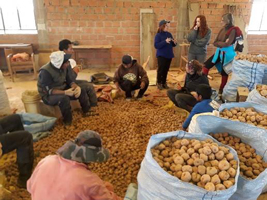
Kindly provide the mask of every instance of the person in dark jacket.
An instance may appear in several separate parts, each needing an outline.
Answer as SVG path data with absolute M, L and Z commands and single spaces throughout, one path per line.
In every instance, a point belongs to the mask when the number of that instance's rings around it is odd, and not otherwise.
M 197 60 L 201 63 L 203 63 L 206 61 L 207 51 L 207 46 L 210 40 L 211 35 L 211 31 L 208 27 L 206 20 L 206 17 L 203 15 L 198 15 L 195 19 L 193 27 L 191 29 L 187 38 L 188 42 L 190 42 L 189 52 L 188 55 L 188 59 L 189 61 L 195 59 L 193 60 Z
M 212 112 L 214 109 L 210 104 L 212 100 L 211 98 L 212 92 L 212 90 L 210 86 L 205 84 L 201 84 L 197 86 L 196 91 L 196 97 L 198 102 L 193 108 L 190 114 L 183 124 L 182 126 L 184 131 L 187 129 L 194 115 L 197 114 L 208 112 Z
M 205 84 L 209 85 L 208 81 L 207 76 L 203 75 L 201 71 L 202 71 L 202 67 L 203 65 L 196 60 L 191 60 L 186 66 L 186 72 L 185 83 L 183 87 L 178 86 L 178 89 L 172 89 L 167 91 L 167 94 L 170 99 L 176 106 L 184 109 L 190 112 L 192 107 L 194 107 L 197 102 L 198 102 L 196 98 L 196 89 L 199 84 Z
M 74 81 L 75 79 L 75 83 L 82 88 L 84 88 L 86 91 L 89 99 L 90 107 L 94 107 L 97 106 L 97 98 L 95 90 L 93 84 L 92 84 L 85 80 L 77 80 L 77 77 L 80 70 L 77 66 L 76 61 L 73 59 L 69 59 L 70 63 L 69 67 L 67 68 L 67 72 L 69 76 L 71 76 Z M 72 43 L 70 40 L 64 39 L 59 42 L 59 50 L 62 51 L 66 54 L 73 54 L 74 52 L 72 45 Z
M 61 111 L 63 117 L 63 121 L 65 125 L 71 125 L 72 121 L 72 115 L 71 111 L 70 100 L 78 99 L 80 103 L 83 113 L 83 117 L 91 116 L 89 103 L 88 96 L 85 89 L 78 86 L 72 78 L 67 74 L 67 69 L 70 64 L 69 60 L 71 56 L 70 54 L 65 54 L 61 51 L 56 51 L 58 52 L 53 52 L 50 56 L 50 62 L 43 66 L 40 71 L 37 84 L 39 93 L 42 99 L 45 104 L 53 106 L 58 105 Z
M 163 20 L 159 22 L 159 26 L 154 42 L 154 46 L 157 50 L 156 55 L 158 61 L 157 80 L 157 86 L 160 90 L 169 88 L 166 81 L 167 80 L 167 76 L 171 63 L 173 56 L 174 58 L 173 47 L 177 46 L 177 41 L 175 40 L 170 32 L 168 32 L 170 21 Z
M 22 188 L 26 188 L 26 184 L 31 175 L 33 167 L 34 154 L 33 145 L 33 141 L 32 134 L 27 131 L 25 131 L 21 120 L 20 116 L 16 114 L 12 114 L 14 115 L 6 116 L 0 119 L 0 157 L 5 154 L 10 152 L 16 149 L 17 157 L 17 162 L 19 174 L 17 181 L 17 185 Z
M 132 99 L 133 95 L 132 96 L 134 90 L 140 89 L 138 95 L 137 94 L 137 99 L 142 99 L 143 96 L 149 85 L 149 80 L 146 72 L 142 66 L 138 64 L 136 60 L 135 60 L 129 55 L 124 55 L 122 58 L 122 63 L 118 68 L 115 73 L 114 78 L 114 82 L 118 91 L 125 91 L 126 96 L 126 100 L 129 101 Z
M 226 85 L 228 78 L 228 74 L 224 71 L 223 66 L 224 66 L 233 60 L 236 54 L 235 53 L 234 47 L 233 47 L 237 36 L 236 31 L 233 24 L 234 22 L 233 16 L 231 13 L 227 13 L 222 16 L 222 20 L 221 22 L 223 27 L 219 32 L 213 44 L 217 48 L 215 54 L 210 57 L 207 61 L 205 61 L 203 69 L 203 74 L 208 75 L 210 69 L 215 65 L 218 70 L 222 76 L 221 83 L 219 90 L 219 94 L 222 94 L 224 86 Z

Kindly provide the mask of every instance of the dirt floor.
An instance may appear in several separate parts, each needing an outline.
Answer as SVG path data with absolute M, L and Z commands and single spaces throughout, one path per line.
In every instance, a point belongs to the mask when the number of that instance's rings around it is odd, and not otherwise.
M 72 140 L 79 132 L 87 129 L 99 132 L 103 140 L 104 144 L 111 152 L 111 157 L 108 162 L 101 164 L 92 164 L 88 167 L 98 174 L 101 178 L 114 184 L 116 193 L 123 197 L 129 183 L 138 181 L 136 179 L 140 164 L 144 156 L 148 140 L 154 134 L 167 132 L 181 129 L 181 126 L 185 118 L 185 113 L 175 109 L 166 109 L 162 108 L 168 101 L 165 90 L 159 93 L 155 86 L 150 86 L 148 93 L 153 95 L 148 96 L 145 101 L 139 101 L 127 102 L 123 99 L 116 100 L 113 104 L 104 102 L 100 102 L 98 106 L 95 110 L 100 114 L 97 116 L 82 118 L 80 111 L 74 112 L 74 124 L 66 130 L 59 119 L 53 130 L 51 135 L 38 142 L 34 143 L 35 157 L 34 166 L 43 158 L 48 155 L 54 154 L 58 148 L 62 146 L 67 140 Z M 3 156 L 0 162 L 0 169 L 5 171 L 7 178 L 6 187 L 13 193 L 9 199 L 16 200 L 23 199 L 30 200 L 30 196 L 27 191 L 16 187 L 16 179 L 18 176 L 17 166 L 15 162 L 16 158 L 15 151 Z M 27 89 L 36 89 L 36 81 L 32 80 L 32 75 L 20 76 L 15 83 L 10 82 L 7 77 L 5 83 L 10 101 L 11 107 L 19 110 L 17 111 L 24 111 L 23 103 L 20 101 L 21 93 Z M 168 81 L 171 85 L 175 86 L 178 82 L 182 82 L 183 74 L 178 71 L 173 71 L 169 73 Z M 214 88 L 218 88 L 220 80 L 217 73 L 212 74 L 214 80 L 211 80 L 211 84 Z M 152 70 L 148 72 L 151 85 L 154 85 L 156 72 Z M 79 79 L 87 79 L 92 72 L 83 72 L 79 74 Z M 258 199 L 262 200 L 267 199 L 267 195 L 263 195 Z M 114 72 L 105 72 L 110 76 Z

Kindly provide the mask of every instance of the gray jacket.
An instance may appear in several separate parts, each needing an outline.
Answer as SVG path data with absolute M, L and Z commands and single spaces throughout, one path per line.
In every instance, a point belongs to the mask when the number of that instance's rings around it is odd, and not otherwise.
M 193 30 L 195 29 L 191 30 L 189 34 L 188 35 L 187 40 L 190 42 L 189 53 L 194 54 L 202 55 L 207 53 L 207 46 L 210 40 L 211 36 L 211 31 L 209 28 L 205 36 L 202 38 L 200 34 L 198 34 L 198 30 Z

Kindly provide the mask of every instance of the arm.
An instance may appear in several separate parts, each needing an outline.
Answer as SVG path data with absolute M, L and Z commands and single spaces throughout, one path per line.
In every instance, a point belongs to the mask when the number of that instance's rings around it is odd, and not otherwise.
M 70 86 L 74 83 L 75 83 L 77 75 L 73 70 L 71 67 L 71 65 L 69 65 L 67 69 L 65 70 L 67 70 L 66 79 L 66 83 Z
M 46 91 L 48 95 L 55 94 L 65 94 L 63 90 L 53 89 L 52 85 L 53 83 L 52 77 L 46 70 L 42 70 L 39 75 L 39 78 L 44 91 Z
M 190 31 L 187 38 L 188 42 L 194 42 L 196 40 L 197 36 L 197 30 L 194 30 L 194 29 Z
M 139 76 L 141 76 L 141 82 L 149 83 L 147 82 L 149 82 L 148 79 L 147 73 L 141 65 L 140 64 L 138 70 L 139 72 Z
M 198 105 L 195 105 L 195 106 L 192 110 L 190 114 L 183 124 L 183 126 L 182 124 L 183 130 L 187 129 L 191 121 L 193 116 L 196 114 L 198 114 L 197 109 L 198 111 Z
M 167 43 L 165 40 L 161 41 L 160 35 L 157 34 L 155 37 L 154 46 L 156 49 L 160 49 L 164 47 Z
M 235 39 L 236 32 L 235 29 L 233 29 L 230 34 L 228 38 L 225 42 L 218 41 L 216 44 L 217 44 L 217 47 L 223 48 L 221 47 L 226 47 L 230 46 L 234 43 Z
M 113 81 L 115 84 L 119 82 L 120 80 L 119 71 L 120 67 L 120 65 L 114 74 Z
M 177 46 L 177 42 L 173 37 L 171 33 L 168 34 L 170 34 L 170 38 L 173 40 L 170 41 L 172 46 L 174 47 Z
M 196 46 L 203 47 L 205 46 L 209 43 L 211 35 L 211 31 L 209 29 L 207 33 L 203 38 L 199 39 L 196 39 L 196 40 L 191 43 L 194 43 Z

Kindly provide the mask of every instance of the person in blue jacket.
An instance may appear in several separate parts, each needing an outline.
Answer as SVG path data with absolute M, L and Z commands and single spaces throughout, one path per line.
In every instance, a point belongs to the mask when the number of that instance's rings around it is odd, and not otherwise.
M 173 38 L 172 34 L 168 31 L 170 25 L 170 21 L 162 20 L 159 22 L 159 26 L 154 42 L 154 46 L 157 50 L 156 55 L 158 61 L 157 80 L 157 86 L 160 90 L 169 88 L 166 82 L 167 76 L 171 63 L 173 56 L 174 58 L 173 47 L 177 46 L 177 41 Z
M 197 92 L 196 99 L 200 102 L 196 104 L 193 108 L 190 114 L 183 124 L 182 126 L 185 131 L 188 127 L 191 121 L 192 117 L 196 114 L 208 112 L 212 112 L 214 109 L 210 104 L 212 100 L 211 98 L 212 92 L 212 90 L 210 86 L 206 84 L 199 84 L 196 89 L 196 94 Z

